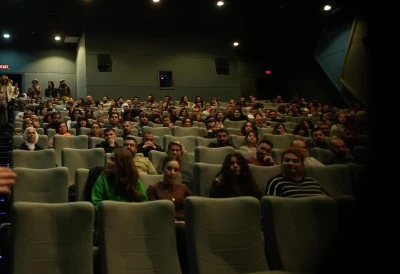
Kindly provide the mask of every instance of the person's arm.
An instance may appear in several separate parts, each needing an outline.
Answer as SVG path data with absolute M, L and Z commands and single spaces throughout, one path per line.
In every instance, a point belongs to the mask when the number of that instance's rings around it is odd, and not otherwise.
M 137 188 L 138 192 L 142 194 L 143 196 L 142 202 L 143 201 L 149 201 L 148 197 L 144 188 L 142 181 L 139 179 L 138 178 L 137 184 Z
M 158 175 L 158 172 L 156 171 L 154 166 L 150 160 L 146 158 L 147 162 L 148 172 L 149 175 Z
M 108 184 L 107 179 L 102 175 L 100 175 L 97 179 L 93 188 L 91 198 L 92 202 L 96 209 L 97 210 L 99 203 L 104 200 L 108 199 L 107 191 L 106 188 L 106 184 Z
M 0 194 L 8 194 L 11 192 L 10 191 L 9 187 L 15 184 L 15 182 L 17 175 L 12 169 L 3 167 L 0 167 Z

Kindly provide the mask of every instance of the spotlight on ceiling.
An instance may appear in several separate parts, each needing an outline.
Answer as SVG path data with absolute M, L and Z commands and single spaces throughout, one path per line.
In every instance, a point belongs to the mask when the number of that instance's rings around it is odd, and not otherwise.
M 237 41 L 233 42 L 233 46 L 236 47 L 240 46 L 239 45 L 239 43 L 240 42 Z
M 58 35 L 57 35 L 53 38 L 57 41 L 60 41 L 61 39 L 62 38 Z
M 217 6 L 223 6 L 224 5 L 224 1 L 218 1 L 217 4 Z
M 5 39 L 9 39 L 10 38 L 10 34 L 6 33 L 4 33 L 3 36 Z

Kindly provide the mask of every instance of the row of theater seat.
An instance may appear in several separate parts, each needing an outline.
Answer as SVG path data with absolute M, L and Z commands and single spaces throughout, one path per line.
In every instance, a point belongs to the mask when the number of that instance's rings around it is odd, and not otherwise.
M 359 239 L 362 226 L 357 217 L 357 201 L 349 197 L 337 199 L 324 196 L 316 196 L 296 199 L 266 196 L 260 201 L 250 197 L 216 199 L 192 196 L 185 199 L 185 216 L 186 250 L 189 261 L 190 273 L 206 274 L 213 273 L 355 273 L 359 270 L 360 262 L 357 258 L 363 247 Z M 95 214 L 94 208 L 90 203 L 84 202 L 62 203 L 58 204 L 23 202 L 13 203 L 12 210 L 11 234 L 13 238 L 11 260 L 12 273 L 73 273 L 90 274 L 99 269 L 104 274 L 137 273 L 152 273 L 175 274 L 182 273 L 179 264 L 176 240 L 176 225 L 174 221 L 174 204 L 166 199 L 142 203 L 131 203 L 108 201 L 102 202 L 97 213 L 98 237 L 98 248 L 92 245 Z
M 360 164 L 350 164 L 346 165 L 336 165 L 317 167 L 306 167 L 306 175 L 316 178 L 331 195 L 336 196 L 340 194 L 353 195 L 356 189 L 362 188 L 362 183 L 367 175 L 367 167 Z M 236 151 L 233 147 L 213 148 L 201 147 L 197 147 L 195 151 L 193 166 L 193 179 L 191 188 L 197 195 L 208 196 L 208 190 L 211 183 L 220 169 L 225 156 Z M 78 169 L 88 169 L 96 167 L 104 167 L 107 160 L 110 154 L 104 152 L 103 148 L 85 149 L 64 148 L 60 151 L 62 160 L 60 167 L 65 167 L 67 172 L 66 178 L 68 186 L 76 183 L 80 177 L 76 174 Z M 54 148 L 39 151 L 12 150 L 13 167 L 17 171 L 21 168 L 25 168 L 34 170 L 39 169 L 46 171 L 55 167 L 55 160 L 56 156 Z M 258 166 L 250 165 L 254 177 L 261 190 L 264 190 L 266 182 L 273 176 L 279 174 L 280 170 L 280 165 L 270 166 Z M 150 158 L 157 168 L 167 153 L 154 151 L 150 153 Z M 81 178 L 80 184 L 85 183 L 85 179 Z M 19 186 L 23 186 L 25 182 L 23 180 Z M 143 174 L 141 178 L 147 178 Z

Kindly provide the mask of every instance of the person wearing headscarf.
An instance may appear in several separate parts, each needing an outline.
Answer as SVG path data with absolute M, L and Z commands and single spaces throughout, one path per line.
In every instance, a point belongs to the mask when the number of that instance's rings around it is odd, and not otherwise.
M 24 133 L 23 137 L 24 141 L 19 147 L 18 149 L 32 151 L 44 150 L 43 149 L 40 145 L 37 144 L 39 137 L 39 136 L 35 128 L 33 127 L 27 127 L 24 132 Z

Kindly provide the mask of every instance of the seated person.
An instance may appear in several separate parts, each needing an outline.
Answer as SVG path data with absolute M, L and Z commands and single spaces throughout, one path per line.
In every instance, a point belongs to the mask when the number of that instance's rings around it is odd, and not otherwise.
M 105 153 L 109 153 L 113 152 L 113 150 L 119 147 L 119 146 L 116 141 L 116 134 L 114 129 L 112 128 L 106 128 L 104 131 L 104 138 L 105 140 L 101 142 L 102 143 L 96 145 L 96 148 L 103 148 L 105 151 Z
M 152 132 L 148 131 L 144 134 L 144 136 L 142 141 L 138 146 L 138 153 L 144 153 L 142 154 L 146 157 L 148 157 L 148 155 L 151 150 L 164 151 L 161 147 L 154 143 L 154 135 Z
M 283 151 L 281 157 L 281 174 L 280 174 L 269 179 L 266 186 L 265 195 L 269 195 L 287 197 L 303 197 L 317 195 L 329 195 L 314 178 L 304 176 L 304 153 L 299 147 L 290 147 Z
M 18 149 L 25 150 L 34 151 L 43 150 L 43 148 L 39 145 L 37 144 L 39 137 L 35 128 L 33 127 L 29 127 L 25 129 L 23 137 L 24 141 L 18 148 Z
M 213 148 L 229 146 L 232 146 L 233 148 L 233 145 L 229 143 L 228 138 L 228 132 L 226 128 L 220 128 L 216 130 L 216 134 L 217 142 L 215 143 L 210 143 L 208 146 L 208 147 Z
M 184 199 L 189 196 L 192 196 L 193 194 L 189 188 L 185 184 L 177 183 L 176 181 L 180 172 L 181 168 L 181 163 L 179 158 L 172 156 L 167 156 L 164 160 L 162 165 L 163 169 L 163 180 L 155 184 L 149 186 L 147 190 L 147 195 L 150 200 L 156 200 L 165 199 L 170 200 L 174 203 L 175 207 L 175 216 L 176 220 L 180 221 L 184 221 Z
M 267 140 L 263 140 L 258 143 L 256 150 L 256 156 L 254 156 L 247 158 L 247 162 L 250 164 L 261 166 L 271 166 L 275 165 L 275 161 L 271 155 L 272 154 L 270 154 L 273 148 L 273 144 L 271 141 Z
M 96 209 L 101 201 L 107 200 L 129 202 L 138 202 L 147 201 L 148 199 L 141 181 L 138 172 L 133 163 L 131 152 L 123 148 L 118 148 L 113 151 L 107 163 L 107 167 L 103 173 L 97 179 L 93 188 L 91 198 Z
M 347 146 L 342 138 L 337 136 L 333 136 L 330 141 L 330 151 L 332 151 L 333 155 L 327 158 L 324 162 L 325 165 L 344 164 L 350 163 L 354 163 L 355 162 L 355 158 L 354 157 Z
M 191 185 L 193 177 L 194 159 L 190 157 L 187 153 L 184 153 L 184 150 L 182 145 L 180 141 L 172 140 L 168 143 L 167 155 L 177 157 L 180 159 L 181 163 L 181 172 L 180 170 L 182 184 L 183 183 L 189 186 Z M 158 173 L 162 175 L 163 171 L 162 169 L 161 170 L 157 170 Z M 162 168 L 162 163 L 158 167 Z
M 304 155 L 304 165 L 305 167 L 312 166 L 324 166 L 324 164 L 319 161 L 315 158 L 311 156 L 310 155 L 304 140 L 300 139 L 293 139 L 295 140 L 291 141 L 290 146 L 298 147 L 299 148 L 303 151 Z
M 136 156 L 137 150 L 137 142 L 133 135 L 128 135 L 125 139 L 123 145 L 123 146 L 131 152 L 133 159 L 134 164 L 138 170 L 139 174 L 158 175 L 158 174 L 153 165 L 151 161 L 146 157 L 140 157 Z
M 223 198 L 245 196 L 251 196 L 261 200 L 262 193 L 259 188 L 255 182 L 250 170 L 250 168 L 247 162 L 243 156 L 239 153 L 235 152 L 235 153 L 227 155 L 222 165 L 221 169 L 214 180 L 211 187 L 209 196 L 213 198 Z

